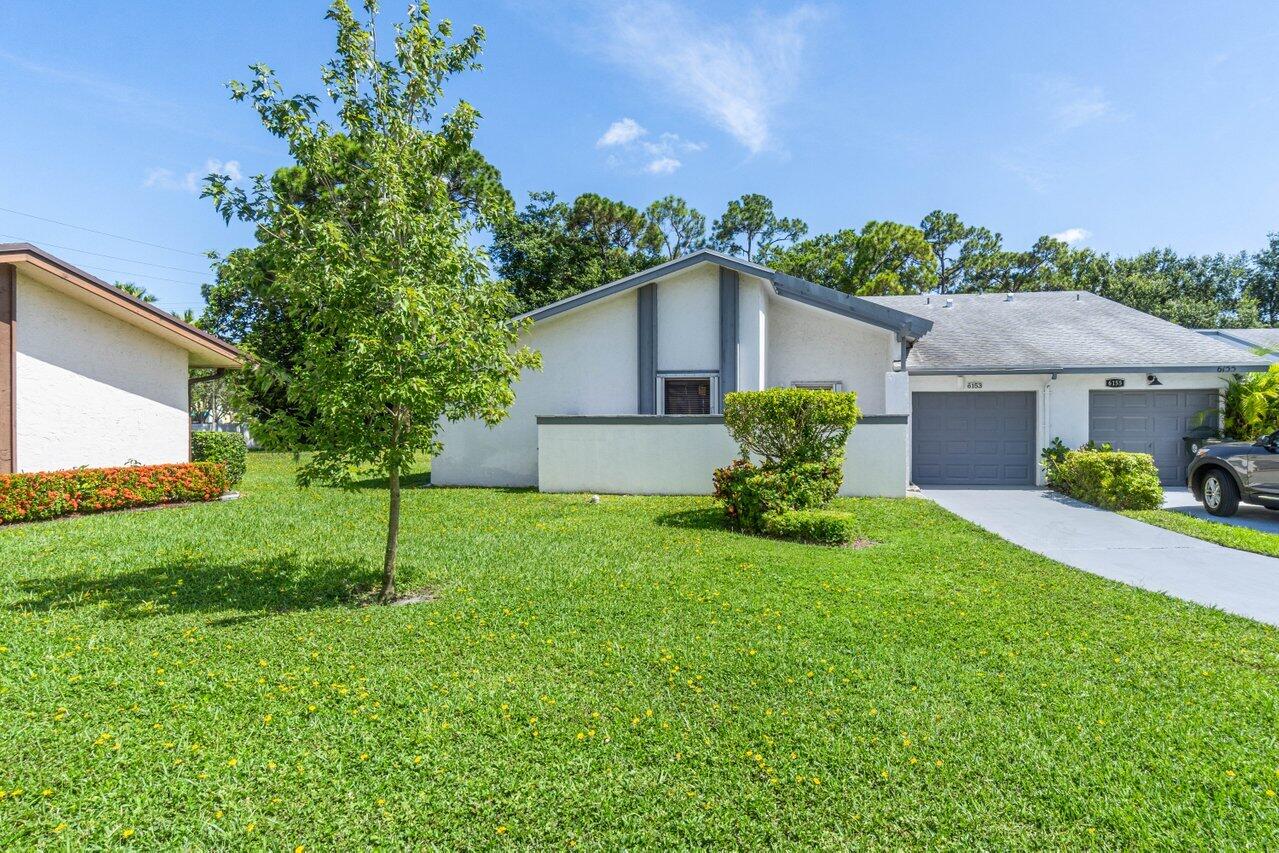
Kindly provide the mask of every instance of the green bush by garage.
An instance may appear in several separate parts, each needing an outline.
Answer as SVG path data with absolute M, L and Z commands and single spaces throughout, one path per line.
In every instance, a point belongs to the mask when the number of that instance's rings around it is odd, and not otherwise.
M 1158 509 L 1163 503 L 1164 493 L 1153 457 L 1149 454 L 1114 451 L 1108 444 L 1098 445 L 1090 443 L 1077 450 L 1067 450 L 1059 438 L 1042 455 L 1047 484 L 1051 487 L 1079 500 L 1107 510 L 1132 511 Z

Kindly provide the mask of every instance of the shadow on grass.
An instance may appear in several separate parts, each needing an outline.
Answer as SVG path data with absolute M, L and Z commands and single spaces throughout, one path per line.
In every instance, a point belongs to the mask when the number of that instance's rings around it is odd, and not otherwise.
M 44 611 L 96 607 L 105 617 L 129 620 L 176 614 L 237 612 L 241 614 L 214 621 L 214 625 L 229 625 L 272 614 L 350 604 L 375 586 L 380 574 L 371 564 L 352 561 L 301 560 L 293 553 L 284 553 L 258 559 L 226 563 L 199 561 L 161 564 L 120 574 L 66 574 L 22 582 L 19 589 L 28 596 L 18 606 Z
M 731 530 L 723 510 L 719 508 L 703 508 L 659 515 L 654 518 L 655 523 L 664 526 L 701 530 Z
M 431 473 L 427 471 L 400 476 L 401 489 L 423 488 L 431 485 Z M 385 490 L 389 488 L 389 480 L 385 477 L 372 478 L 356 481 L 351 484 L 352 489 L 368 489 Z

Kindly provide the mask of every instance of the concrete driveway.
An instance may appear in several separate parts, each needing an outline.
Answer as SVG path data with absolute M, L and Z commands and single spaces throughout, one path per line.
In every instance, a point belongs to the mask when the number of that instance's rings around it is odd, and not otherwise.
M 1279 534 L 1279 512 L 1248 504 L 1240 504 L 1237 514 L 1230 517 L 1217 517 L 1207 513 L 1188 488 L 1165 488 L 1165 497 L 1164 508 L 1198 518 L 1241 527 L 1245 527 L 1265 532 Z
M 1279 559 L 1226 548 L 1092 507 L 1048 490 L 1033 488 L 932 487 L 923 488 L 923 495 L 956 514 L 1020 546 L 1070 566 L 1137 587 L 1163 593 L 1279 626 Z

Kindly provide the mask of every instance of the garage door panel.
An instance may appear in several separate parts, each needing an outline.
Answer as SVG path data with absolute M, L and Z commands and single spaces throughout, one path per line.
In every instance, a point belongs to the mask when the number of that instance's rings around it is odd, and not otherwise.
M 1161 479 L 1166 484 L 1184 484 L 1189 457 L 1183 442 L 1184 437 L 1215 426 L 1219 392 L 1209 389 L 1186 390 L 1146 389 L 1134 391 L 1090 391 L 1089 436 L 1091 441 L 1108 443 L 1119 450 L 1149 454 L 1153 457 Z
M 912 478 L 919 484 L 990 485 L 1024 485 L 1033 483 L 1035 471 L 1034 460 L 1036 413 L 1035 392 L 917 392 L 912 395 L 914 411 L 912 437 Z

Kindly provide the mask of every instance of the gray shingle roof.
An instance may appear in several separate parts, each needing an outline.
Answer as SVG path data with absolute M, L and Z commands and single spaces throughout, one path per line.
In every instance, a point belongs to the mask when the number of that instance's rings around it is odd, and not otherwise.
M 630 289 L 641 286 L 662 277 L 702 263 L 711 263 L 771 281 L 778 296 L 808 304 L 902 334 L 907 338 L 913 340 L 927 333 L 931 327 L 931 322 L 905 312 L 902 308 L 876 303 L 792 276 L 777 272 L 767 267 L 708 249 L 700 249 L 679 258 L 524 313 L 519 317 L 540 321 Z
M 1265 362 L 1221 341 L 1087 292 L 1054 292 L 937 296 L 865 297 L 871 301 L 933 320 L 933 329 L 913 346 L 906 366 L 911 373 L 1044 372 L 1109 372 L 1129 368 L 1134 372 L 1205 369 L 1265 369 Z
M 1206 329 L 1197 330 L 1202 334 L 1244 350 L 1250 352 L 1260 347 L 1270 350 L 1279 350 L 1279 329 L 1273 328 L 1256 328 L 1254 329 L 1226 329 L 1222 330 Z M 1276 356 L 1258 356 L 1270 360 L 1279 360 Z

